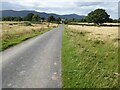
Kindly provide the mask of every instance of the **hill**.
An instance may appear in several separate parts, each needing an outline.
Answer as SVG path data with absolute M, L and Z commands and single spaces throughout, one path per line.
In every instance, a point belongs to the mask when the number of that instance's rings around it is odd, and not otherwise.
M 79 19 L 86 17 L 82 15 L 72 14 L 64 15 L 60 15 L 52 13 L 48 13 L 42 12 L 33 11 L 25 10 L 21 11 L 7 10 L 3 10 L 1 11 L 0 10 L 0 14 L 1 12 L 2 14 L 3 17 L 10 16 L 19 16 L 23 17 L 27 15 L 29 13 L 39 14 L 41 17 L 47 18 L 47 17 L 52 15 L 53 16 L 56 18 L 59 17 L 67 19 L 74 19 L 72 18 Z

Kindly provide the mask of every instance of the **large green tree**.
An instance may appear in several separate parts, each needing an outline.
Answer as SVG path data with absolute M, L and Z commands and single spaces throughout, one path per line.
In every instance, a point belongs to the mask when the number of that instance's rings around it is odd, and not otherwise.
M 87 22 L 91 22 L 96 24 L 99 25 L 104 23 L 108 21 L 109 21 L 110 14 L 109 16 L 106 11 L 103 9 L 97 9 L 94 11 L 90 12 L 86 18 Z

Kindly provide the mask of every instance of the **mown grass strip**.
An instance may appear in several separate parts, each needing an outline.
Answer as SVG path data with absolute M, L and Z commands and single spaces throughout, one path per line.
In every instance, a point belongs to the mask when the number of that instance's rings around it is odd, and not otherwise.
M 64 31 L 63 31 L 62 50 L 62 83 L 63 88 L 117 88 L 118 72 L 118 47 L 115 47 L 112 43 L 108 42 L 101 41 L 96 39 L 97 40 L 88 40 L 88 36 L 85 35 L 88 33 L 82 32 L 72 32 L 74 31 L 67 28 L 66 27 Z

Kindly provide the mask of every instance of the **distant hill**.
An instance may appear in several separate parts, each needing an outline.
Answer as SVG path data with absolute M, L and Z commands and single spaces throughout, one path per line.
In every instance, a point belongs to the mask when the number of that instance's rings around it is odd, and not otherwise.
M 7 10 L 3 10 L 1 11 L 0 10 L 0 14 L 1 12 L 2 14 L 3 17 L 10 16 L 19 16 L 23 17 L 27 15 L 29 13 L 39 14 L 41 17 L 47 18 L 47 17 L 52 15 L 53 16 L 56 18 L 59 17 L 67 19 L 74 19 L 72 18 L 79 19 L 86 17 L 82 15 L 81 16 L 76 14 L 60 15 L 52 13 L 48 13 L 42 12 L 33 11 L 25 10 L 21 11 Z

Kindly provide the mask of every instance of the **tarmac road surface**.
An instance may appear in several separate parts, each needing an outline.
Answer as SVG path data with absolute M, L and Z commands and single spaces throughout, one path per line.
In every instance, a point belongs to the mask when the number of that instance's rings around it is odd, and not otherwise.
M 2 88 L 60 88 L 61 86 L 61 49 L 62 31 L 63 25 L 60 25 L 59 27 L 49 31 L 43 34 L 28 40 L 21 43 L 2 52 L 2 56 L 0 56 L 1 57 L 2 57 L 2 66 Z

